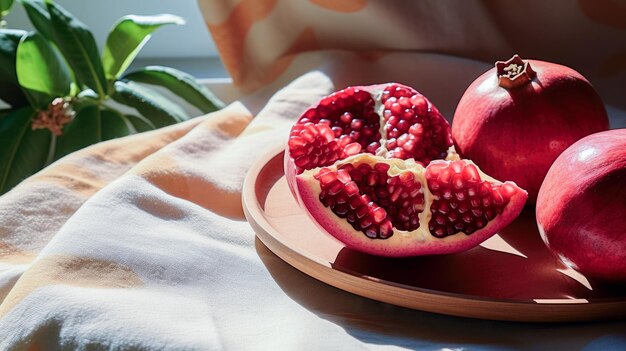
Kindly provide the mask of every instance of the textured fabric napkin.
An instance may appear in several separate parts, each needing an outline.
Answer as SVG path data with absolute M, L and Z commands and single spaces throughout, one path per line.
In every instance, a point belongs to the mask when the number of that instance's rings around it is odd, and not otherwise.
M 104 348 L 171 349 L 326 349 L 331 346 L 358 347 L 352 338 L 317 338 L 316 335 L 338 336 L 346 333 L 341 328 L 322 320 L 287 297 L 272 279 L 255 250 L 254 235 L 242 214 L 240 191 L 246 171 L 257 158 L 286 137 L 291 119 L 309 104 L 331 90 L 332 84 L 323 75 L 314 74 L 297 81 L 276 95 L 254 121 L 243 105 L 236 103 L 221 111 L 167 128 L 96 145 L 66 157 L 22 183 L 0 199 L 0 300 L 0 349 Z

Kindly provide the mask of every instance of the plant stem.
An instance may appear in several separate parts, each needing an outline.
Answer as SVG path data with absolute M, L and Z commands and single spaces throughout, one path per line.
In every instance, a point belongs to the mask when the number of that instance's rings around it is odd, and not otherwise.
M 46 162 L 44 167 L 49 165 L 50 164 L 54 161 L 54 157 L 56 149 L 56 146 L 57 136 L 51 133 L 52 135 L 49 148 L 47 157 Z

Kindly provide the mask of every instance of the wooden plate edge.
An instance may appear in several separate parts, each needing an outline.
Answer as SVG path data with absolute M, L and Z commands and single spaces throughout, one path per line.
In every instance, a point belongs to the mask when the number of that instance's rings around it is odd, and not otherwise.
M 284 150 L 282 146 L 271 150 L 267 155 L 259 159 L 250 169 L 244 180 L 242 195 L 242 201 L 245 217 L 263 244 L 284 261 L 305 274 L 327 284 L 363 297 L 407 308 L 429 312 L 462 317 L 507 321 L 530 322 L 569 322 L 620 319 L 626 315 L 626 301 L 611 301 L 607 302 L 566 304 L 558 303 L 507 302 L 476 298 L 467 298 L 417 291 L 366 279 L 333 268 L 327 264 L 308 257 L 278 240 L 280 236 L 264 217 L 262 209 L 256 197 L 255 186 L 259 174 L 267 162 Z

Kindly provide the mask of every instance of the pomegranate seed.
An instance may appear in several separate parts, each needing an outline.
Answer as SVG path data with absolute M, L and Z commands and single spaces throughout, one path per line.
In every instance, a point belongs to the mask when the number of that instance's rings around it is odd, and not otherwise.
M 334 134 L 335 138 L 341 137 L 343 132 L 343 130 L 342 128 L 337 126 L 333 126 L 331 129 Z
M 375 223 L 380 224 L 387 216 L 386 212 L 383 208 L 379 207 L 376 207 L 372 212 L 373 218 Z
M 460 189 L 464 188 L 464 184 L 462 175 L 458 173 L 456 175 L 455 173 L 452 177 L 451 183 L 455 189 Z
M 399 175 L 399 178 L 402 183 L 409 184 L 409 185 L 414 183 L 415 176 L 410 172 L 404 172 Z
M 362 128 L 363 126 L 363 121 L 362 121 L 358 119 L 354 119 L 350 124 L 350 127 L 354 130 L 358 130 Z
M 336 203 L 339 204 L 343 204 L 347 203 L 347 195 L 343 194 L 339 194 L 336 198 Z
M 437 224 L 441 225 L 445 224 L 446 220 L 442 215 L 437 215 L 433 217 L 433 218 Z
M 349 196 L 353 196 L 358 194 L 359 193 L 359 189 L 357 184 L 353 181 L 351 181 L 347 183 L 346 182 L 345 187 L 346 192 Z
M 376 229 L 372 228 L 368 228 L 365 232 L 366 235 L 371 238 L 376 238 L 378 233 L 377 233 Z
M 469 207 L 467 203 L 461 202 L 458 207 L 458 211 L 461 215 L 462 214 L 466 213 L 469 209 Z
M 374 168 L 377 172 L 382 173 L 387 173 L 390 167 L 388 164 L 384 163 L 378 163 L 376 164 L 375 164 Z
M 309 164 L 309 157 L 306 156 L 302 156 L 302 157 L 295 159 L 295 161 L 294 162 L 297 167 L 303 168 L 307 165 Z
M 492 189 L 492 198 L 495 205 L 500 205 L 504 204 L 504 199 L 500 193 L 497 189 Z
M 339 181 L 335 180 L 329 187 L 328 190 L 328 194 L 333 196 L 338 194 L 343 188 L 343 184 Z
M 440 187 L 439 183 L 435 180 L 427 180 L 428 188 L 432 190 L 432 191 L 436 191 L 440 189 Z
M 483 207 L 489 207 L 491 204 L 491 199 L 489 197 L 486 197 L 482 198 L 482 203 Z
M 462 201 L 465 200 L 466 195 L 464 194 L 466 193 L 461 192 L 458 192 L 454 193 L 455 197 L 458 201 Z
M 393 103 L 391 103 L 389 109 L 394 116 L 398 116 L 402 111 L 402 107 L 399 103 L 395 102 Z
M 463 161 L 453 161 L 452 163 L 451 161 L 450 167 L 451 167 L 453 172 L 457 174 L 461 173 L 464 168 L 464 164 Z
M 313 143 L 315 140 L 315 136 L 312 134 L 307 130 L 304 130 L 300 131 L 300 136 L 305 142 L 306 143 Z
M 480 196 L 484 196 L 490 193 L 491 187 L 485 182 L 484 182 L 480 184 L 478 188 L 478 192 Z
M 382 223 L 381 224 L 379 229 L 380 231 L 380 235 L 382 239 L 387 238 L 391 236 L 393 232 L 393 230 L 391 222 L 388 220 Z
M 450 182 L 452 175 L 453 171 L 449 168 L 445 168 L 439 175 L 437 179 L 439 184 L 442 186 L 448 186 Z
M 340 120 L 340 121 L 347 125 L 351 123 L 353 117 L 351 113 L 347 112 L 341 115 Z
M 394 202 L 398 200 L 403 190 L 401 187 L 396 187 L 398 188 L 395 188 L 390 198 L 392 202 L 393 201 Z
M 368 211 L 367 212 L 367 208 L 364 204 L 363 206 L 359 207 L 356 212 L 358 218 L 362 218 L 366 215 Z
M 486 226 L 487 222 L 486 220 L 482 218 L 478 218 L 475 222 L 476 227 L 479 229 L 480 229 Z
M 329 143 L 334 140 L 335 136 L 335 135 L 331 128 L 330 128 L 326 125 L 322 125 L 320 128 L 320 132 L 324 138 L 325 138 L 327 143 Z
M 349 156 L 357 154 L 361 151 L 362 146 L 360 144 L 356 143 L 353 142 L 345 146 L 343 150 L 345 154 Z
M 306 123 L 305 125 L 305 129 L 302 131 L 304 131 L 308 134 L 309 134 L 313 137 L 317 136 L 319 133 L 319 131 L 315 124 L 311 123 Z
M 341 204 L 339 204 L 334 208 L 334 212 L 341 217 L 345 217 L 347 215 L 348 211 L 348 207 Z
M 289 140 L 288 145 L 290 148 L 295 148 L 300 147 L 306 145 L 306 143 L 304 139 L 300 137 L 296 136 L 292 136 Z
M 370 136 L 374 135 L 374 130 L 370 127 L 365 127 L 362 129 L 362 133 L 364 137 L 372 137 Z
M 368 217 L 363 217 L 365 218 L 361 219 L 360 224 L 361 228 L 365 229 L 372 225 L 373 223 L 372 219 Z
M 344 184 L 350 181 L 351 181 L 351 177 L 348 171 L 344 169 L 339 169 L 337 172 L 337 179 L 339 179 Z
M 402 133 L 408 130 L 410 126 L 409 123 L 405 120 L 401 120 L 397 123 L 396 128 L 397 130 Z M 405 136 L 407 134 L 402 134 L 402 136 Z
M 476 196 L 477 192 L 476 193 L 476 188 L 474 187 L 469 187 L 467 190 L 468 196 L 472 197 Z
M 419 137 L 423 132 L 424 130 L 422 125 L 418 123 L 417 124 L 413 124 L 409 129 L 409 133 L 412 135 Z
M 470 164 L 466 166 L 463 172 L 463 177 L 467 182 L 471 183 L 475 183 L 481 180 L 478 172 L 475 166 Z
M 366 151 L 370 153 L 375 154 L 380 146 L 381 145 L 377 142 L 373 142 L 367 146 Z
M 328 185 L 333 182 L 337 179 L 337 174 L 334 172 L 329 171 L 320 175 L 320 176 L 319 180 L 321 184 L 325 186 Z
M 507 201 L 511 198 L 516 191 L 516 190 L 511 184 L 505 183 L 501 186 L 501 193 Z

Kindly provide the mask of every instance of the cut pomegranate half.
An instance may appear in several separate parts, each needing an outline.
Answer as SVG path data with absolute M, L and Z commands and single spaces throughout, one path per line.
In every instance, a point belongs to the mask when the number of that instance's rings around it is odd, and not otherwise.
M 285 158 L 286 177 L 292 193 L 315 221 L 325 230 L 351 248 L 371 254 L 396 257 L 459 252 L 474 247 L 507 225 L 520 213 L 528 194 L 511 182 L 502 183 L 484 174 L 470 160 L 460 160 L 453 148 L 449 124 L 432 104 L 414 89 L 396 83 L 363 87 L 350 87 L 323 98 L 318 105 L 307 110 L 292 128 Z

